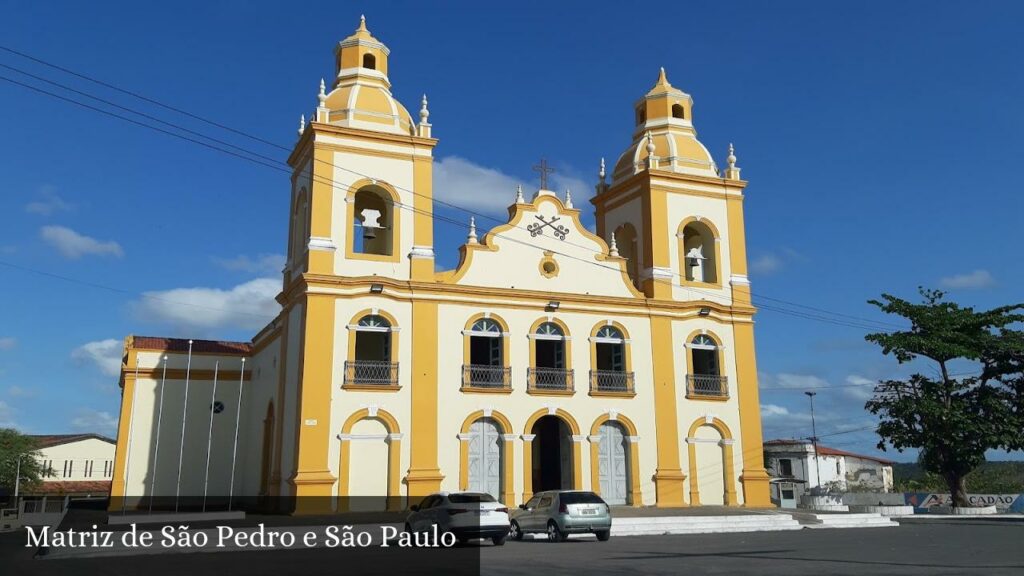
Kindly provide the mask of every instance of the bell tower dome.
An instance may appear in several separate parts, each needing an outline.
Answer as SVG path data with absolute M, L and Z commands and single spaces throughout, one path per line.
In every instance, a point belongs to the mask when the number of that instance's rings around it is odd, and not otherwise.
M 325 95 L 321 107 L 327 114 L 327 118 L 317 118 L 322 122 L 340 126 L 406 135 L 416 135 L 416 125 L 406 108 L 391 95 L 388 73 L 388 61 L 390 50 L 367 30 L 365 17 L 361 17 L 359 25 L 355 32 L 340 42 L 335 51 L 335 76 L 331 92 Z

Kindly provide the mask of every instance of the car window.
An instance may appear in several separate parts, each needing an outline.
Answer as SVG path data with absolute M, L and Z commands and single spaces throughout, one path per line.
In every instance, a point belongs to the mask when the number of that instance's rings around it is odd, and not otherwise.
M 458 494 L 449 494 L 449 501 L 454 504 L 472 503 L 491 502 L 496 502 L 495 498 L 491 495 L 486 493 L 462 493 Z
M 550 507 L 552 499 L 550 496 L 544 496 L 540 501 L 537 507 L 541 509 L 545 509 Z
M 592 492 L 566 492 L 559 495 L 561 505 L 562 504 L 568 505 L 571 504 L 603 504 L 604 502 L 598 495 Z
M 436 495 L 431 495 L 426 498 L 420 505 L 420 509 L 423 510 L 431 508 L 436 505 L 439 499 Z
M 537 507 L 539 501 L 539 497 L 537 496 L 533 496 L 526 504 L 527 509 L 532 509 Z

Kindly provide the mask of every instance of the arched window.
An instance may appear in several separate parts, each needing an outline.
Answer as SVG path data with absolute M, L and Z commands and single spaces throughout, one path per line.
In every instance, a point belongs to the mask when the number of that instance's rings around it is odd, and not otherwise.
M 397 386 L 397 363 L 393 363 L 392 336 L 393 328 L 389 320 L 378 314 L 370 314 L 361 317 L 355 326 L 350 327 L 354 332 L 354 344 L 352 357 L 346 363 L 346 384 L 367 385 L 382 385 Z
M 506 367 L 504 355 L 505 337 L 502 327 L 496 320 L 487 317 L 476 320 L 465 334 L 468 341 L 467 362 L 463 369 L 463 388 L 506 388 L 510 387 L 510 369 Z
M 633 375 L 629 368 L 627 342 L 621 330 L 614 326 L 607 324 L 598 329 L 591 338 L 592 346 L 591 392 L 633 393 Z
M 639 262 L 638 239 L 635 227 L 629 223 L 624 223 L 615 230 L 616 243 L 620 256 L 626 259 L 627 273 L 635 286 L 639 289 Z
M 376 60 L 373 54 L 368 53 L 363 55 L 362 66 L 364 68 L 375 70 L 376 68 Z
M 687 282 L 719 284 L 719 275 L 718 248 L 715 235 L 708 225 L 700 221 L 695 221 L 686 224 L 682 231 L 680 239 L 681 258 L 683 262 L 684 277 Z
M 290 254 L 293 259 L 300 258 L 308 246 L 309 233 L 308 226 L 309 218 L 308 203 L 305 189 L 301 189 L 296 196 L 292 215 L 291 228 L 292 239 L 290 245 Z
M 641 107 L 636 109 L 636 124 L 639 125 L 643 124 L 646 120 L 646 113 L 645 108 Z
M 367 186 L 355 192 L 353 206 L 353 216 L 351 224 L 351 238 L 352 252 L 356 254 L 370 254 L 392 256 L 394 251 L 394 234 L 395 228 L 394 201 L 386 191 L 376 186 Z
M 572 392 L 572 371 L 568 369 L 567 339 L 562 327 L 551 321 L 542 323 L 537 327 L 532 336 L 533 342 L 533 364 L 528 371 L 528 390 L 542 390 L 568 392 Z
M 682 105 L 677 103 L 672 106 L 672 118 L 685 119 L 685 109 Z
M 688 377 L 688 396 L 695 397 L 701 397 L 724 398 L 728 396 L 727 381 L 726 377 L 721 374 L 721 348 L 713 338 L 706 334 L 698 334 L 691 341 L 689 345 L 690 361 L 690 373 Z

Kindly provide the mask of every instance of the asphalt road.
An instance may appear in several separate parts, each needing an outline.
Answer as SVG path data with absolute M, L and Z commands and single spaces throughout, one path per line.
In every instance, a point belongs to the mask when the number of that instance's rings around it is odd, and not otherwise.
M 417 552 L 414 557 L 397 550 L 304 550 L 146 555 L 88 559 L 38 559 L 25 547 L 24 533 L 0 535 L 0 572 L 14 576 L 100 574 L 105 576 L 130 575 L 156 576 L 167 574 L 190 576 L 240 574 L 248 576 L 302 574 L 467 574 L 498 575 L 711 574 L 860 575 L 891 574 L 1024 574 L 1024 520 L 907 520 L 899 528 L 806 530 L 782 532 L 669 536 L 619 537 L 603 544 L 589 539 L 556 544 L 543 541 L 511 542 L 500 548 L 487 545 Z

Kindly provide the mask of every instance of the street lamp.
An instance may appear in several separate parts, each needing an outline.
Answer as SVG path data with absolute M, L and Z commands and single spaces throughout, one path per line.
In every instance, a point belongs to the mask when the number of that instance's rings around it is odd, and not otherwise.
M 805 391 L 805 395 L 809 396 L 812 422 L 812 436 L 811 438 L 814 450 L 815 466 L 817 475 L 816 492 L 820 494 L 822 490 L 822 485 L 820 469 L 820 463 L 818 451 L 818 439 L 816 433 L 816 428 L 814 412 L 814 404 L 813 399 L 817 392 L 809 391 Z

